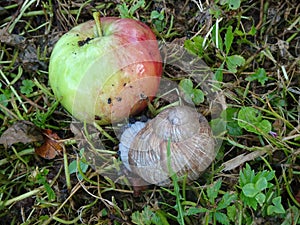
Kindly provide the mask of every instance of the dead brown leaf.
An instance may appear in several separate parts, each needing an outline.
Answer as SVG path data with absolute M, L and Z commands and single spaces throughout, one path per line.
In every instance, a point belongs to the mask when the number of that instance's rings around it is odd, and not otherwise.
M 63 149 L 63 145 L 60 141 L 59 142 L 60 138 L 57 134 L 52 132 L 52 130 L 46 129 L 43 133 L 44 139 L 44 143 L 42 146 L 38 147 L 35 148 L 35 152 L 40 156 L 46 159 L 52 159 L 56 157 L 57 155 L 61 155 L 61 153 Z
M 23 36 L 15 34 L 11 34 L 5 29 L 0 29 L 0 34 L 1 38 L 0 42 L 13 46 L 25 44 L 24 43 L 26 39 Z
M 267 150 L 258 150 L 253 152 L 252 152 L 248 154 L 244 154 L 246 153 L 236 156 L 236 157 L 225 162 L 222 164 L 223 168 L 224 166 L 223 171 L 228 171 L 238 167 L 248 161 L 251 161 L 257 158 L 258 157 L 263 155 L 267 153 Z
M 42 133 L 42 131 L 36 126 L 32 123 L 28 121 L 20 120 L 22 121 L 18 121 L 15 123 L 4 132 L 0 138 L 0 144 L 3 144 L 6 149 L 14 144 L 19 143 L 27 144 L 29 143 L 38 142 L 42 142 L 44 139 Z

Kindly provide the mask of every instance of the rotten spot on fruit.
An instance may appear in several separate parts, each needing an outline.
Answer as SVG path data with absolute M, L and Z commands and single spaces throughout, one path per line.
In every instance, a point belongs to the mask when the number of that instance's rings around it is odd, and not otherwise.
M 89 38 L 87 38 L 84 40 L 78 41 L 78 46 L 81 47 L 84 45 L 89 43 L 89 41 L 90 41 L 94 38 L 87 37 Z
M 94 119 L 97 120 L 101 120 L 103 119 L 99 116 L 95 115 Z
M 108 98 L 107 101 L 108 104 L 111 104 L 112 101 L 111 98 Z
M 120 97 L 116 97 L 116 99 L 118 102 L 122 101 L 122 98 Z
M 124 83 L 123 86 L 125 87 L 127 84 L 128 83 Z

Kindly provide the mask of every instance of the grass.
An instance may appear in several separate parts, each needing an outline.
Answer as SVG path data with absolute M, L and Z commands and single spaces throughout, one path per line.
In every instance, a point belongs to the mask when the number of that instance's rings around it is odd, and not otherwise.
M 201 1 L 171 1 L 167 0 L 147 2 L 140 0 L 112 1 L 97 2 L 88 0 L 75 1 L 29 0 L 16 4 L 12 1 L 3 1 L 0 10 L 0 135 L 19 120 L 31 121 L 39 129 L 49 129 L 59 136 L 64 149 L 57 157 L 47 160 L 37 155 L 34 150 L 40 143 L 16 143 L 7 148 L 0 144 L 0 224 L 188 224 L 300 224 L 299 214 L 300 202 L 300 105 L 299 12 L 297 1 Z M 226 97 L 226 109 L 216 118 L 199 81 L 189 73 L 171 65 L 164 65 L 164 79 L 177 83 L 185 101 L 192 101 L 196 106 L 211 122 L 222 141 L 215 162 L 193 183 L 180 182 L 178 177 L 172 176 L 173 185 L 169 187 L 148 186 L 146 190 L 134 190 L 130 184 L 131 180 L 122 175 L 122 166 L 117 158 L 118 137 L 114 134 L 114 126 L 84 126 L 84 132 L 74 130 L 72 117 L 63 109 L 53 95 L 48 83 L 48 70 L 49 58 L 54 45 L 61 35 L 77 24 L 92 19 L 95 11 L 100 11 L 102 15 L 128 17 L 148 23 L 162 42 L 183 46 L 193 57 L 202 59 L 212 70 L 214 88 Z M 159 111 L 165 106 L 163 101 L 157 98 L 145 113 Z M 109 162 L 120 182 L 114 182 L 103 162 Z M 97 167 L 90 167 L 88 158 L 96 155 Z M 101 146 L 93 146 L 88 143 L 97 143 L 93 137 L 101 135 Z M 226 127 L 221 127 L 222 121 L 226 121 Z M 78 138 L 86 140 L 78 143 Z

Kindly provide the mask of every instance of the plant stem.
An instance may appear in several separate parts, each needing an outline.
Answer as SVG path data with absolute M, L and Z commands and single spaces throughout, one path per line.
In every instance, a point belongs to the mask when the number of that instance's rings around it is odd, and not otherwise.
M 0 205 L 4 206 L 8 206 L 16 202 L 20 201 L 37 194 L 38 193 L 42 190 L 43 190 L 43 187 L 39 187 L 41 188 L 38 188 L 24 194 L 18 196 L 14 198 L 10 199 L 6 201 L 0 201 Z
M 93 17 L 95 21 L 96 24 L 97 34 L 98 37 L 102 37 L 103 36 L 102 31 L 102 27 L 101 23 L 100 12 L 93 12 Z
M 67 188 L 70 193 L 71 191 L 72 186 L 71 183 L 69 170 L 68 157 L 66 151 L 65 146 L 63 146 L 63 155 L 64 167 L 66 182 Z
M 30 149 L 26 149 L 20 152 L 18 152 L 18 155 L 13 155 L 8 158 L 9 157 L 0 160 L 0 166 L 2 166 L 16 159 L 17 158 L 22 156 L 25 155 L 33 154 L 34 152 L 34 148 L 28 148 Z

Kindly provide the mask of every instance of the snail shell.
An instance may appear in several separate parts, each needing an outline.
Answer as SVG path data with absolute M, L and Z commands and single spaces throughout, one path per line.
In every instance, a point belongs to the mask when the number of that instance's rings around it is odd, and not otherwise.
M 138 122 L 125 130 L 121 137 L 119 148 L 122 161 L 126 167 L 149 183 L 164 186 L 171 184 L 170 176 L 174 173 L 179 177 L 186 175 L 188 181 L 197 179 L 200 175 L 211 163 L 214 159 L 216 154 L 214 149 L 215 143 L 210 127 L 205 117 L 192 108 L 185 106 L 174 106 L 163 111 L 154 118 L 146 123 Z M 170 147 L 168 152 L 168 145 Z

